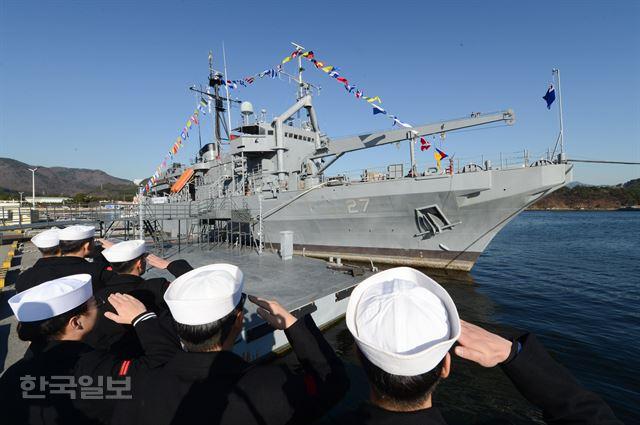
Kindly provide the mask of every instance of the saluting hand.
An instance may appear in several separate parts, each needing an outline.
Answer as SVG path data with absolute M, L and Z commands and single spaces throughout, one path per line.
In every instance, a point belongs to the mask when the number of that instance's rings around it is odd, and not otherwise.
M 109 296 L 108 300 L 115 309 L 117 313 L 113 313 L 108 311 L 104 313 L 105 317 L 117 323 L 124 324 L 131 324 L 135 318 L 146 311 L 146 308 L 144 304 L 134 297 L 128 294 L 114 293 Z
M 114 244 L 114 243 L 104 238 L 99 238 L 95 240 L 100 243 L 101 246 L 105 249 L 112 247 Z
M 455 347 L 455 354 L 462 358 L 472 361 L 486 367 L 493 367 L 507 359 L 511 350 L 512 342 L 507 340 L 480 327 L 461 320 L 461 334 L 458 340 L 459 346 Z
M 259 316 L 276 329 L 283 330 L 288 328 L 298 320 L 293 315 L 275 300 L 268 300 L 250 295 L 248 297 L 250 301 L 258 306 L 257 312 Z
M 146 258 L 146 260 L 147 264 L 153 267 L 160 269 L 167 269 L 168 265 L 169 265 L 169 261 L 166 260 L 153 254 L 148 254 Z

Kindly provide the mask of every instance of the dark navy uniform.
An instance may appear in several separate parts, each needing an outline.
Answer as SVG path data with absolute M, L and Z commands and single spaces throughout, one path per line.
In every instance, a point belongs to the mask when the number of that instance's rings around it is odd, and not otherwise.
M 133 399 L 117 404 L 112 424 L 173 424 L 224 424 L 261 425 L 293 423 L 308 424 L 323 414 L 343 397 L 349 384 L 343 364 L 323 337 L 310 316 L 304 316 L 285 331 L 288 339 L 301 364 L 300 370 L 295 370 L 285 365 L 251 365 L 238 355 L 228 351 L 191 353 L 179 351 L 164 367 L 136 376 L 133 390 Z
M 171 282 L 162 277 L 158 278 L 145 279 L 139 276 L 128 274 L 113 274 L 102 289 L 95 293 L 96 298 L 107 300 L 112 293 L 125 293 L 134 297 L 143 303 L 149 312 L 150 310 L 159 314 L 168 310 L 163 298 L 164 293 Z M 106 350 L 117 343 L 120 352 L 135 357 L 141 355 L 141 348 L 136 335 L 131 326 L 118 324 L 104 317 L 104 312 L 108 311 L 115 312 L 113 308 L 108 302 L 99 308 L 97 321 L 92 332 L 87 335 L 85 341 L 96 349 Z M 176 260 L 169 263 L 167 270 L 177 277 L 193 269 L 186 260 Z M 177 342 L 177 336 L 174 332 L 172 322 L 168 316 L 162 315 L 161 320 L 166 330 L 170 332 Z
M 138 373 L 161 365 L 171 358 L 177 349 L 177 345 L 168 343 L 168 339 L 159 327 L 157 319 L 152 317 L 136 323 L 135 329 L 145 349 L 145 356 L 137 359 L 123 358 L 119 353 L 93 350 L 89 345 L 79 341 L 51 341 L 31 357 L 20 360 L 8 369 L 0 379 L 0 400 L 2 400 L 2 423 L 14 425 L 21 424 L 87 424 L 108 423 L 115 404 L 122 400 L 107 398 L 118 394 L 110 392 L 116 385 L 123 389 L 127 376 L 133 377 L 128 384 L 129 390 L 121 391 L 120 396 L 130 396 L 133 381 Z M 98 399 L 88 399 L 82 396 L 79 383 L 82 376 L 85 380 L 91 377 L 91 386 L 103 388 L 103 395 Z M 59 390 L 51 383 L 58 384 L 65 380 L 75 382 L 69 387 L 70 394 L 55 394 Z M 24 381 L 25 377 L 34 377 L 35 388 L 27 387 Z M 45 398 L 27 398 L 45 394 Z M 41 379 L 48 384 L 41 384 Z M 150 313 L 143 313 L 140 317 Z
M 18 277 L 16 281 L 16 292 L 18 293 L 44 282 L 70 275 L 77 274 L 90 274 L 92 278 L 92 282 L 93 292 L 95 293 L 104 286 L 105 282 L 111 278 L 113 274 L 108 263 L 100 253 L 91 263 L 84 258 L 73 256 L 51 257 L 41 258 L 30 268 L 22 272 Z
M 541 409 L 546 423 L 555 425 L 566 424 L 592 424 L 623 425 L 615 417 L 608 405 L 597 395 L 581 387 L 565 368 L 553 360 L 533 334 L 526 334 L 517 339 L 522 344 L 522 351 L 511 360 L 500 366 L 522 395 L 530 402 Z M 367 402 L 362 404 L 357 410 L 343 415 L 337 422 L 344 425 L 368 424 L 373 425 L 413 425 L 446 424 L 437 407 L 409 412 L 396 412 L 383 409 Z M 505 423 L 501 418 L 500 423 Z

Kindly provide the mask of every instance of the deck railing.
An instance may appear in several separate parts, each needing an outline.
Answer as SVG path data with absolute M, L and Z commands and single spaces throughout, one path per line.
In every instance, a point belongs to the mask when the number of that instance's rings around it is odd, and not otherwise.
M 549 150 L 533 152 L 526 150 L 521 151 L 503 152 L 492 155 L 481 155 L 461 157 L 448 157 L 441 160 L 441 169 L 437 168 L 436 162 L 431 153 L 428 154 L 429 159 L 416 161 L 416 176 L 422 176 L 445 174 L 454 174 L 491 169 L 496 170 L 502 170 L 526 167 L 531 165 L 540 160 L 553 162 Z M 381 165 L 364 168 L 339 170 L 339 168 L 333 169 L 324 176 L 324 181 L 334 178 L 339 177 L 351 182 L 363 182 L 414 177 L 410 174 L 411 166 L 409 162 L 401 162 L 393 164 Z

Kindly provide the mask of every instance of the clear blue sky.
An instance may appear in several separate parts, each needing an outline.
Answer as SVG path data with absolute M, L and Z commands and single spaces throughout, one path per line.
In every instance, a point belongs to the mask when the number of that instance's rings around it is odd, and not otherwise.
M 149 176 L 165 154 L 194 108 L 194 96 L 187 89 L 191 83 L 204 83 L 207 75 L 207 53 L 211 48 L 219 59 L 223 40 L 226 45 L 230 77 L 236 79 L 276 65 L 291 49 L 288 41 L 296 41 L 315 52 L 318 59 L 341 68 L 345 76 L 372 95 L 380 95 L 384 107 L 409 123 L 418 124 L 513 107 L 518 120 L 514 126 L 452 134 L 437 146 L 459 158 L 497 157 L 499 152 L 529 151 L 542 152 L 554 144 L 558 125 L 556 108 L 548 112 L 541 98 L 551 80 L 551 67 L 562 69 L 566 143 L 569 157 L 640 161 L 640 1 L 513 2 L 434 2 L 418 1 L 318 2 L 110 1 L 54 1 L 0 0 L 0 155 L 32 164 L 102 169 L 115 176 L 130 178 Z M 390 119 L 372 115 L 371 108 L 347 95 L 341 85 L 311 67 L 305 77 L 324 88 L 315 100 L 322 130 L 334 137 L 390 127 Z M 294 99 L 295 86 L 285 81 L 264 79 L 233 94 L 273 114 L 283 111 Z M 577 165 L 575 180 L 597 184 L 613 184 L 640 177 L 640 166 Z M 407 147 L 387 146 L 350 155 L 336 163 L 336 170 L 362 168 L 407 159 Z M 195 132 L 177 159 L 185 161 L 197 151 Z M 434 161 L 430 153 L 419 157 L 420 162 Z

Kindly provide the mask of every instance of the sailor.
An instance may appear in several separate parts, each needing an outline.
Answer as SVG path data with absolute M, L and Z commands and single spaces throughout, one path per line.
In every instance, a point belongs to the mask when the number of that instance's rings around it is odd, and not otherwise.
M 343 424 L 445 424 L 439 411 L 432 403 L 432 396 L 439 382 L 448 377 L 451 369 L 450 349 L 457 340 L 456 355 L 486 367 L 500 365 L 522 395 L 542 410 L 546 422 L 556 424 L 619 424 L 611 410 L 598 396 L 581 388 L 568 372 L 551 358 L 534 336 L 526 333 L 509 340 L 459 319 L 455 304 L 446 291 L 432 279 L 417 270 L 403 267 L 386 270 L 372 276 L 360 283 L 353 291 L 346 311 L 346 324 L 355 339 L 358 357 L 367 376 L 370 388 L 370 399 L 356 410 L 342 415 L 337 422 Z
M 242 329 L 245 295 L 243 291 L 243 274 L 238 267 L 227 264 L 215 264 L 195 269 L 179 277 L 170 284 L 164 298 L 174 318 L 182 349 L 163 367 L 136 377 L 132 400 L 126 400 L 117 404 L 112 424 L 193 424 L 200 423 L 223 424 L 307 424 L 322 415 L 344 395 L 349 384 L 343 365 L 322 335 L 309 315 L 297 319 L 277 302 L 250 296 L 250 300 L 258 306 L 257 313 L 273 328 L 283 330 L 301 365 L 294 369 L 285 365 L 252 365 L 231 350 Z
M 44 263 L 48 260 L 40 261 L 43 259 L 51 257 L 56 257 L 60 256 L 59 241 L 59 228 L 53 227 L 43 231 L 31 238 L 31 242 L 36 246 L 42 257 L 35 263 L 34 267 L 39 266 L 39 263 Z M 26 284 L 24 281 L 28 274 L 21 273 L 16 280 L 16 288 L 24 288 Z
M 118 292 L 130 294 L 139 300 L 146 306 L 147 310 L 155 312 L 159 315 L 166 311 L 166 305 L 163 299 L 164 294 L 170 282 L 162 277 L 145 279 L 141 276 L 146 272 L 147 263 L 161 269 L 166 269 L 177 277 L 193 269 L 187 261 L 181 259 L 170 262 L 147 252 L 144 240 L 135 240 L 125 241 L 114 244 L 110 241 L 102 240 L 102 245 L 107 248 L 101 253 L 109 263 L 114 273 L 110 279 L 105 282 L 105 287 L 96 292 L 96 296 L 102 299 L 107 299 L 110 294 Z M 117 342 L 119 349 L 133 356 L 141 355 L 141 348 L 135 333 L 131 326 L 118 324 L 105 318 L 103 314 L 99 314 L 96 325 L 91 333 L 87 337 L 86 342 L 98 349 L 107 349 Z M 100 313 L 107 311 L 113 312 L 113 308 L 106 303 L 100 309 Z M 169 322 L 167 327 L 170 331 L 174 326 Z
M 43 258 L 59 256 L 60 255 L 59 242 L 59 231 L 60 229 L 56 227 L 51 228 L 43 231 L 31 238 L 31 242 L 37 247 Z
M 8 302 L 18 321 L 18 335 L 20 339 L 44 344 L 44 348 L 35 353 L 33 357 L 20 360 L 9 368 L 0 379 L 0 399 L 2 403 L 2 424 L 64 424 L 107 423 L 117 398 L 126 397 L 131 381 L 119 376 L 123 368 L 127 368 L 127 376 L 132 376 L 139 370 L 160 365 L 172 355 L 172 351 L 167 351 L 153 313 L 147 312 L 143 304 L 129 295 L 114 294 L 109 297 L 109 301 L 115 308 L 116 313 L 108 313 L 109 318 L 118 322 L 133 324 L 147 351 L 146 356 L 138 359 L 124 359 L 115 354 L 96 351 L 82 341 L 95 323 L 99 301 L 92 296 L 91 275 L 79 274 L 48 281 L 11 297 Z
M 94 226 L 74 225 L 58 230 L 59 246 L 61 256 L 44 257 L 40 259 L 30 268 L 22 272 L 16 282 L 16 289 L 18 293 L 44 282 L 68 275 L 86 273 L 91 274 L 94 287 L 94 291 L 104 286 L 104 282 L 113 274 L 107 269 L 108 265 L 102 256 L 96 252 L 98 248 L 94 242 L 95 230 Z M 93 257 L 93 262 L 86 260 Z

